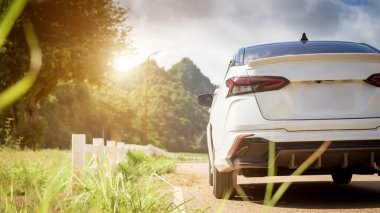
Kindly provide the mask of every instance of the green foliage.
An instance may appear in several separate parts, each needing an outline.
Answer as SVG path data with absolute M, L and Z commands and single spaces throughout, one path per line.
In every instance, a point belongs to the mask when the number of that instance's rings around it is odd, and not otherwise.
M 17 149 L 19 148 L 20 142 L 21 142 L 23 138 L 22 137 L 16 138 L 12 135 L 12 123 L 13 119 L 11 118 L 6 118 L 3 125 L 0 129 L 0 147 L 6 148 Z
M 204 162 L 208 161 L 208 155 L 204 153 L 177 153 L 176 159 L 180 161 L 193 161 L 198 162 L 196 161 L 202 162 Z
M 120 164 L 120 168 L 125 174 L 130 174 L 124 177 L 127 180 L 133 182 L 137 181 L 142 176 L 146 175 L 150 175 L 153 173 L 160 174 L 158 175 L 174 172 L 175 166 L 175 162 L 173 159 L 162 157 L 159 158 L 150 156 L 141 151 L 131 151 L 127 153 L 127 161 Z
M 201 73 L 199 68 L 188 58 L 183 58 L 180 62 L 174 65 L 169 71 L 169 73 L 174 75 L 182 84 L 185 89 L 195 95 L 198 95 L 213 92 L 216 88 L 216 86 L 212 84 L 208 78 Z
M 22 147 L 27 147 L 35 149 L 39 148 L 43 148 L 46 147 L 45 142 L 41 136 L 43 136 L 47 130 L 48 128 L 47 124 L 43 117 L 39 116 L 38 117 L 32 120 L 27 123 L 21 122 L 20 123 L 18 127 L 18 137 L 22 137 L 21 143 Z
M 196 95 L 185 89 L 182 82 L 178 80 L 177 76 L 172 74 L 174 67 L 180 68 L 182 63 L 189 64 L 191 60 L 183 60 L 168 71 L 158 67 L 153 60 L 149 65 L 145 63 L 121 78 L 117 78 L 117 84 L 108 83 L 103 86 L 95 86 L 90 83 L 73 82 L 69 83 L 62 83 L 57 90 L 41 102 L 39 113 L 45 120 L 48 128 L 45 135 L 45 147 L 56 148 L 67 148 L 71 145 L 69 140 L 72 133 L 85 133 L 89 137 L 104 137 L 136 144 L 141 144 L 142 124 L 144 109 L 144 85 L 145 71 L 149 72 L 148 79 L 148 98 L 147 103 L 148 143 L 165 148 L 171 151 L 188 151 L 205 152 L 207 148 L 205 127 L 208 121 L 208 109 L 198 105 Z M 197 67 L 193 64 L 194 75 L 202 75 Z M 192 74 L 187 68 L 187 75 Z M 214 87 L 209 83 L 210 88 Z M 202 81 L 209 82 L 208 79 Z
M 205 129 L 208 119 L 208 110 L 197 105 L 196 96 L 201 93 L 212 92 L 215 88 L 190 59 L 185 58 L 168 70 L 161 69 L 154 61 L 144 63 L 130 74 L 113 82 L 108 63 L 113 54 L 129 47 L 128 37 L 130 29 L 125 23 L 127 11 L 111 0 L 100 1 L 48 0 L 46 1 L 31 1 L 17 20 L 4 46 L 0 51 L 0 91 L 4 91 L 8 87 L 24 76 L 33 58 L 29 58 L 28 44 L 23 27 L 27 20 L 34 24 L 43 54 L 43 65 L 34 85 L 26 95 L 1 115 L 0 122 L 12 117 L 10 136 L 24 139 L 19 141 L 21 147 L 38 148 L 69 148 L 70 144 L 69 138 L 72 133 L 85 133 L 90 137 L 103 137 L 131 143 L 140 143 L 143 132 L 145 78 L 148 82 L 147 119 L 147 142 L 174 151 L 187 151 L 206 152 L 206 134 Z M 4 0 L 0 4 L 0 10 L 4 11 L 9 2 Z
M 136 116 L 133 123 L 140 128 L 142 127 L 142 122 L 144 110 L 144 79 L 146 75 L 148 79 L 148 101 L 147 120 L 148 124 L 147 133 L 149 143 L 166 148 L 170 151 L 188 151 L 205 152 L 207 148 L 205 127 L 208 121 L 208 110 L 197 105 L 197 95 L 192 92 L 190 86 L 186 89 L 183 83 L 179 78 L 180 73 L 187 72 L 183 75 L 203 76 L 195 65 L 188 59 L 184 59 L 167 71 L 159 67 L 154 61 L 146 62 L 131 72 L 120 80 L 121 87 L 126 91 L 131 104 L 132 109 L 136 110 Z M 213 92 L 213 86 L 205 76 L 191 87 L 196 88 L 200 84 L 206 84 L 211 90 L 207 92 Z M 186 66 L 186 70 L 181 68 Z
M 81 181 L 73 191 L 72 187 L 70 163 L 71 153 L 66 151 L 51 150 L 35 151 L 22 151 L 0 150 L 0 197 L 0 212 L 113 212 L 168 212 L 177 211 L 174 207 L 170 205 L 171 193 L 164 193 L 160 190 L 158 190 L 161 183 L 154 176 L 150 176 L 151 172 L 166 173 L 174 170 L 174 161 L 166 158 L 144 156 L 140 153 L 130 152 L 127 159 L 132 156 L 134 164 L 145 168 L 144 172 L 131 169 L 127 170 L 122 169 L 112 172 L 109 168 L 95 172 L 88 171 Z M 163 165 L 167 165 L 168 169 L 163 169 Z
M 85 83 L 77 82 L 73 83 L 62 84 L 53 95 L 51 95 L 45 100 L 41 104 L 40 114 L 44 117 L 49 127 L 45 135 L 45 147 L 56 148 L 70 148 L 70 142 L 71 134 L 76 133 L 85 133 L 89 138 L 96 137 L 102 137 L 111 138 L 115 140 L 128 139 L 130 132 L 133 132 L 131 121 L 134 115 L 129 106 L 128 101 L 124 94 L 116 88 L 112 90 L 106 87 L 95 87 Z
M 26 95 L 17 103 L 13 105 L 9 111 L 5 113 L 14 118 L 15 136 L 23 136 L 33 129 L 36 122 L 41 125 L 39 113 L 40 102 L 50 94 L 63 82 L 68 82 L 74 79 L 79 82 L 87 81 L 96 84 L 102 82 L 109 69 L 108 60 L 117 51 L 126 49 L 129 45 L 128 36 L 130 29 L 125 23 L 127 11 L 112 0 L 99 1 L 95 0 L 89 1 L 61 0 L 47 0 L 45 1 L 30 1 L 20 17 L 15 23 L 3 47 L 0 51 L 0 91 L 3 91 L 23 76 L 29 65 L 34 60 L 29 58 L 27 41 L 24 37 L 23 25 L 28 19 L 35 26 L 35 30 L 39 39 L 43 55 L 43 65 L 34 85 Z M 0 6 L 2 12 L 8 5 L 8 1 L 1 1 Z M 44 134 L 35 134 L 40 136 L 31 140 L 42 141 Z M 22 142 L 21 146 L 35 147 L 30 144 Z
M 68 168 L 70 164 L 70 153 L 66 151 L 49 150 L 37 151 L 17 151 L 5 149 L 1 149 L 0 152 L 0 189 L 2 194 L 11 195 L 15 198 L 22 196 L 28 197 L 30 198 L 38 196 L 42 193 L 47 186 L 49 181 L 62 167 L 66 167 L 65 174 L 62 174 L 62 178 L 68 179 L 70 176 L 70 172 Z M 25 203 L 25 205 L 33 205 L 33 200 L 28 200 L 32 203 Z M 5 200 L 1 198 L 3 205 Z

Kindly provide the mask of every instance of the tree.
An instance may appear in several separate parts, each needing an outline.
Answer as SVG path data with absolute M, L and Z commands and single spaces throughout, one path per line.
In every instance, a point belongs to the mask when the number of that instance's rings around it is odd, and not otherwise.
M 44 147 L 53 148 L 69 148 L 71 134 L 76 133 L 82 133 L 87 135 L 87 138 L 100 137 L 110 138 L 120 141 L 123 139 L 129 140 L 131 137 L 131 133 L 136 132 L 132 123 L 134 112 L 130 109 L 126 94 L 119 89 L 111 85 L 99 86 L 95 86 L 88 83 L 78 82 L 61 84 L 55 92 L 41 102 L 41 107 L 40 112 L 49 127 L 44 138 Z
M 208 78 L 202 74 L 200 70 L 193 62 L 193 61 L 188 58 L 183 58 L 180 62 L 172 66 L 172 68 L 168 71 L 172 74 L 182 83 L 185 89 L 195 95 L 198 95 L 206 93 L 212 93 L 216 88 L 216 86 L 212 84 Z
M 148 131 L 147 138 L 149 143 L 166 148 L 170 151 L 205 151 L 207 147 L 206 140 L 206 127 L 208 120 L 208 110 L 197 105 L 197 97 L 193 89 L 199 85 L 205 85 L 205 89 L 214 87 L 210 82 L 208 78 L 202 75 L 200 71 L 190 59 L 183 59 L 168 71 L 159 67 L 153 60 L 148 67 L 147 61 L 120 81 L 123 88 L 127 93 L 131 107 L 136 113 L 135 121 L 136 129 L 142 129 L 143 110 L 144 102 L 144 80 L 145 72 L 149 72 L 148 79 Z M 190 82 L 189 79 L 178 77 L 186 75 L 203 76 L 203 78 L 198 78 L 197 82 Z
M 6 116 L 10 116 L 14 118 L 15 135 L 25 135 L 35 127 L 40 127 L 41 132 L 44 128 L 44 123 L 38 112 L 39 103 L 45 97 L 50 94 L 61 84 L 72 80 L 79 81 L 86 81 L 99 84 L 107 74 L 109 57 L 116 52 L 128 48 L 129 44 L 128 38 L 130 29 L 125 23 L 127 11 L 112 0 L 91 0 L 87 1 L 67 0 L 47 0 L 43 1 L 31 1 L 27 6 L 22 15 L 16 23 L 5 45 L 1 50 L 0 63 L 0 91 L 22 77 L 29 64 L 29 57 L 22 27 L 24 20 L 28 19 L 34 24 L 43 54 L 43 64 L 40 74 L 31 90 L 18 102 L 12 107 Z M 36 138 L 40 133 L 35 136 L 25 137 L 22 145 L 32 147 L 41 139 Z M 0 8 L 4 8 L 9 1 L 1 1 Z

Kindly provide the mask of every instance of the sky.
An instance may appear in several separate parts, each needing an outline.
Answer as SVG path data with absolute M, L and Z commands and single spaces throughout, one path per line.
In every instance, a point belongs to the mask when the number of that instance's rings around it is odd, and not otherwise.
M 300 39 L 304 31 L 310 40 L 337 40 L 359 42 L 363 42 L 380 49 L 380 0 L 374 0 L 264 0 L 241 0 L 237 1 L 227 0 L 119 0 L 122 6 L 130 9 L 128 23 L 132 28 L 131 37 L 135 50 L 126 57 L 131 66 L 141 62 L 154 52 L 161 51 L 151 57 L 162 67 L 169 68 L 183 57 L 189 57 L 214 84 L 222 84 L 223 78 L 226 72 L 228 64 L 234 53 L 240 48 L 254 45 L 286 41 L 295 41 Z

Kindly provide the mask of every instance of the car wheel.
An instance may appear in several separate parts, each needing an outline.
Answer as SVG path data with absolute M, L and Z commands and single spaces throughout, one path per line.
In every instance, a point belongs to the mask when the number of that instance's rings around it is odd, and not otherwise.
M 348 171 L 337 171 L 332 173 L 332 178 L 335 184 L 346 184 L 350 183 L 350 182 L 352 178 L 352 173 Z
M 209 175 L 209 185 L 212 186 L 213 186 L 213 175 L 211 171 L 211 167 L 212 169 L 211 164 L 209 160 L 209 171 L 208 169 Z
M 237 181 L 237 176 L 236 172 L 218 172 L 216 168 L 214 166 L 213 171 L 213 190 L 214 196 L 218 199 L 230 199 L 234 197 L 235 195 L 235 188 Z

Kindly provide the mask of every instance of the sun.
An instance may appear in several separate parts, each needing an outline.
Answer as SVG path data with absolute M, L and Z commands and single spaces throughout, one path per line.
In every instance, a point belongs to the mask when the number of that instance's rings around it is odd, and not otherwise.
M 136 53 L 121 52 L 114 55 L 113 56 L 109 64 L 111 65 L 115 72 L 122 73 L 128 72 L 129 71 L 136 67 L 140 64 L 144 62 L 144 60 L 148 60 L 151 57 L 155 55 L 161 51 L 157 51 L 147 56 L 143 55 L 140 53 Z
M 132 68 L 133 64 L 132 62 L 131 64 L 131 59 L 125 56 L 121 55 L 117 56 L 116 56 L 113 62 L 113 66 L 115 70 L 116 71 L 122 73 L 126 72 L 127 71 Z

